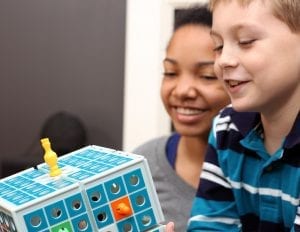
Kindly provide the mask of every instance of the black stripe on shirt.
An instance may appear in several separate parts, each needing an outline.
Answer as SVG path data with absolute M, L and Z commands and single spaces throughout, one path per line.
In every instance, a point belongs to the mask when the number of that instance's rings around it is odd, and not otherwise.
M 202 198 L 209 200 L 222 201 L 234 201 L 234 197 L 232 192 L 231 189 L 229 189 L 215 183 L 205 179 L 201 179 L 200 185 L 196 193 L 196 196 Z
M 267 231 L 274 232 L 289 232 L 291 228 L 287 228 L 281 223 L 277 223 L 266 221 L 260 221 L 259 217 L 257 215 L 249 213 L 240 217 L 240 218 L 242 225 L 242 231 L 245 232 L 269 232 Z

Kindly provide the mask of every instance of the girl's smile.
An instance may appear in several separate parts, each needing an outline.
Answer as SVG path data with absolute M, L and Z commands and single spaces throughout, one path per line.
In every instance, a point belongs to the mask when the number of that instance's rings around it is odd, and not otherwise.
M 201 121 L 205 115 L 206 110 L 194 108 L 180 107 L 174 107 L 173 109 L 174 114 L 175 114 L 178 121 L 184 124 L 193 124 Z

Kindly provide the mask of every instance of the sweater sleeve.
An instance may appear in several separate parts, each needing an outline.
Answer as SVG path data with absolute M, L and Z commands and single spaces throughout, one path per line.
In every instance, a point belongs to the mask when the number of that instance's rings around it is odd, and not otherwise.
M 213 130 L 209 137 L 209 143 L 207 152 L 200 179 L 200 184 L 194 200 L 191 212 L 191 216 L 188 223 L 188 231 L 241 231 L 241 223 L 236 208 L 236 206 L 231 186 L 218 163 L 218 155 L 216 147 L 216 141 Z
M 296 217 L 294 222 L 294 226 L 291 230 L 291 232 L 300 232 L 300 204 L 297 209 L 297 212 Z

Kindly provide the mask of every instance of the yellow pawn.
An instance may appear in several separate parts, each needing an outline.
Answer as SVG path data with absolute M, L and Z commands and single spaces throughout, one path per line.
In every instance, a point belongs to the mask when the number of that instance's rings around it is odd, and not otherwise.
M 50 176 L 53 177 L 60 175 L 62 172 L 60 168 L 58 167 L 57 162 L 57 154 L 51 149 L 51 145 L 49 140 L 48 138 L 44 138 L 40 140 L 43 148 L 44 148 L 45 152 L 44 157 L 45 162 L 48 164 L 50 171 Z

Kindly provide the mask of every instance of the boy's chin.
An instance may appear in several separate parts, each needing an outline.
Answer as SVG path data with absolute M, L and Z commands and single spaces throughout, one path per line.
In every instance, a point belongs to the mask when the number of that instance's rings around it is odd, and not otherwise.
M 235 111 L 240 112 L 255 112 L 256 110 L 252 107 L 249 105 L 245 104 L 241 104 L 233 102 L 232 101 L 232 106 Z

